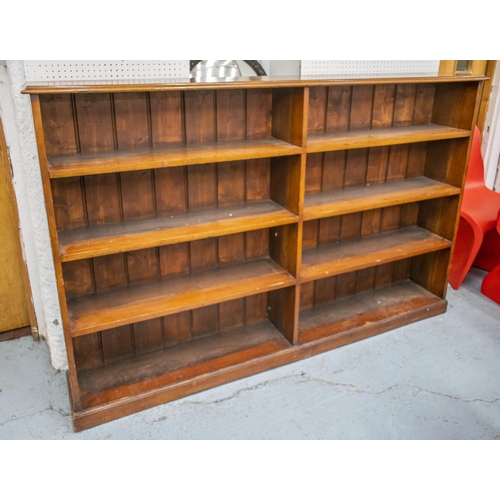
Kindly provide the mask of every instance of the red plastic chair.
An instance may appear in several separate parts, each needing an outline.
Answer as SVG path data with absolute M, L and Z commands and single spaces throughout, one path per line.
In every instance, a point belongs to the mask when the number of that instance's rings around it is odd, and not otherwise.
M 482 283 L 481 291 L 484 295 L 488 297 L 500 305 L 500 244 L 496 249 L 497 251 L 496 256 L 496 260 L 497 264 L 493 267 L 489 274 L 487 274 Z M 496 236 L 498 237 L 498 241 L 500 241 L 500 211 L 499 211 L 497 220 L 496 231 Z
M 485 269 L 490 270 L 500 262 L 500 237 L 495 228 L 500 207 L 500 193 L 491 190 L 484 185 L 484 166 L 481 151 L 481 135 L 477 125 L 474 130 L 471 153 L 465 185 L 459 224 L 450 274 L 449 282 L 454 289 L 458 289 L 473 264 Z

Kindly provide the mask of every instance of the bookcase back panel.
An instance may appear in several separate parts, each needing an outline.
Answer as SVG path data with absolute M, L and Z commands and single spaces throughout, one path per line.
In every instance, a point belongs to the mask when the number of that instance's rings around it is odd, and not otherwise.
M 437 296 L 443 296 L 443 287 L 445 286 L 446 260 L 449 256 L 450 250 L 435 251 L 423 255 L 369 267 L 352 272 L 300 284 L 300 310 L 308 309 L 320 304 L 391 285 L 409 279 L 414 281 Z
M 448 270 L 451 254 L 451 249 L 445 249 L 440 251 L 417 256 L 412 259 L 411 270 L 411 278 L 417 283 L 437 297 L 441 298 L 445 298 L 448 284 L 447 280 Z
M 301 284 L 300 289 L 300 310 L 308 309 L 320 304 L 342 298 L 356 295 L 356 294 L 387 286 L 408 279 L 410 276 L 411 259 L 404 259 L 398 261 L 389 263 L 335 276 Z
M 306 171 L 305 194 L 324 192 L 358 186 L 368 186 L 424 176 L 460 188 L 464 183 L 465 161 L 467 155 L 468 139 L 455 139 L 388 146 L 355 149 L 344 151 L 334 151 L 319 153 L 308 153 L 306 161 Z
M 410 203 L 377 209 L 314 220 L 304 222 L 303 231 L 303 249 L 315 248 L 324 245 L 329 245 L 356 239 L 386 231 L 392 231 L 401 228 L 415 225 L 418 221 L 419 203 Z
M 201 211 L 205 209 L 246 203 L 282 197 L 283 189 L 271 195 L 271 159 L 264 158 L 244 161 L 237 161 L 151 170 L 141 170 L 116 174 L 104 174 L 55 179 L 51 181 L 57 229 L 60 230 L 118 222 L 153 218 L 159 216 L 168 216 L 183 213 Z
M 478 96 L 478 82 L 469 82 L 465 81 L 457 85 L 446 83 L 441 83 L 436 86 L 436 92 L 432 120 L 435 123 L 470 130 L 473 128 Z
M 382 84 L 378 85 L 320 87 L 310 88 L 308 130 L 309 134 L 319 134 L 332 132 L 426 124 L 431 122 L 435 88 L 435 84 Z
M 112 150 L 128 150 L 137 148 L 162 147 L 270 137 L 272 133 L 273 93 L 271 89 L 204 90 L 161 92 L 140 92 L 100 94 L 46 95 L 39 97 L 44 125 L 44 131 L 47 155 L 59 154 L 101 152 Z
M 477 82 L 464 82 L 460 84 L 440 83 L 413 83 L 361 85 L 326 87 L 314 87 L 310 89 L 309 106 L 308 133 L 313 135 L 352 130 L 364 130 L 391 127 L 407 127 L 411 125 L 425 125 L 430 123 L 471 130 L 477 92 Z
M 306 178 L 306 183 L 305 187 L 306 193 L 312 193 L 337 189 L 348 187 L 378 184 L 393 180 L 400 180 L 424 175 L 428 144 L 420 143 L 357 149 L 345 151 L 336 151 L 321 153 L 312 153 L 307 155 Z

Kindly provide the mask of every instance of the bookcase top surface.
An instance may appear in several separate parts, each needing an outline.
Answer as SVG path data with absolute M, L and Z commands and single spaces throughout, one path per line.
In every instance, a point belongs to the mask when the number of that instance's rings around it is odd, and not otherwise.
M 343 78 L 323 76 L 306 76 L 302 77 L 292 76 L 279 76 L 220 78 L 213 78 L 203 81 L 192 79 L 121 80 L 79 81 L 29 82 L 22 91 L 23 94 L 91 93 L 154 91 L 160 91 L 245 88 L 274 88 L 345 85 L 408 83 L 438 83 L 476 81 L 488 80 L 483 76 L 450 76 L 442 77 L 429 75 L 419 76 L 412 75 L 404 76 L 398 75 L 373 78 L 372 75 L 364 77 L 357 76 L 352 78 Z

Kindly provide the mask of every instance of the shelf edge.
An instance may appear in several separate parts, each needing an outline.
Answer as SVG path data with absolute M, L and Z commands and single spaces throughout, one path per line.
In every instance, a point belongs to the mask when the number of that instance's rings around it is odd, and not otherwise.
M 451 241 L 424 230 L 429 233 L 432 240 L 428 242 L 424 239 L 400 245 L 396 248 L 391 248 L 390 256 L 384 256 L 389 250 L 385 248 L 352 257 L 347 257 L 336 260 L 333 259 L 327 262 L 314 265 L 310 265 L 304 264 L 304 257 L 300 278 L 300 282 L 306 282 L 347 273 L 355 271 L 376 265 L 380 265 L 405 259 L 449 248 L 453 245 Z
M 304 205 L 303 215 L 304 221 L 336 216 L 404 204 L 457 195 L 461 193 L 460 188 L 442 183 L 439 185 L 416 188 L 408 191 L 402 190 L 399 192 L 375 195 L 369 193 L 370 187 L 367 188 L 367 193 L 363 197 L 334 201 L 330 203 L 311 205 L 306 205 L 308 196 L 306 195 L 306 201 Z M 314 195 L 313 193 L 309 199 L 313 199 Z
M 125 235 L 94 238 L 91 243 L 61 243 L 61 237 L 62 231 L 59 232 L 59 252 L 62 262 L 67 262 L 113 254 L 117 252 L 117 244 L 119 248 L 118 252 L 134 251 L 153 247 L 192 241 L 208 238 L 273 227 L 298 222 L 298 216 L 283 208 L 270 214 L 260 215 L 252 215 L 247 217 L 223 219 L 223 223 L 211 229 L 205 228 L 213 223 L 207 223 L 183 227 L 163 229 L 156 229 Z
M 169 280 L 143 285 L 134 285 L 135 291 L 148 288 L 150 284 L 158 289 L 157 294 L 147 301 L 141 303 L 141 313 L 124 315 L 124 311 L 137 302 L 123 302 L 111 307 L 98 309 L 98 301 L 114 292 L 104 292 L 100 298 L 95 298 L 95 304 L 85 306 L 91 311 L 75 314 L 75 305 L 82 297 L 68 301 L 71 334 L 72 338 L 86 335 L 173 314 L 184 311 L 207 306 L 295 285 L 297 280 L 274 262 L 275 271 L 264 276 L 255 276 L 247 277 L 231 284 L 230 288 L 227 283 L 222 286 L 222 290 L 198 289 L 195 287 L 190 291 L 175 295 L 170 297 L 170 302 L 160 291 L 167 286 Z M 261 260 L 273 262 L 271 258 Z M 229 266 L 223 270 L 233 268 L 237 266 Z M 187 277 L 185 281 L 191 281 Z M 93 306 L 97 311 L 93 310 Z

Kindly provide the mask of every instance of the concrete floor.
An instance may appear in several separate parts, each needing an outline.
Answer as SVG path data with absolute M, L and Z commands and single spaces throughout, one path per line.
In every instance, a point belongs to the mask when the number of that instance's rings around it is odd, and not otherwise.
M 29 337 L 0 343 L 0 439 L 264 439 L 500 439 L 500 306 L 479 293 L 483 272 L 473 268 L 458 292 L 449 288 L 447 313 L 305 360 L 216 388 L 78 433 L 73 433 L 64 373 L 57 373 L 50 364 L 47 344 L 33 341 Z

